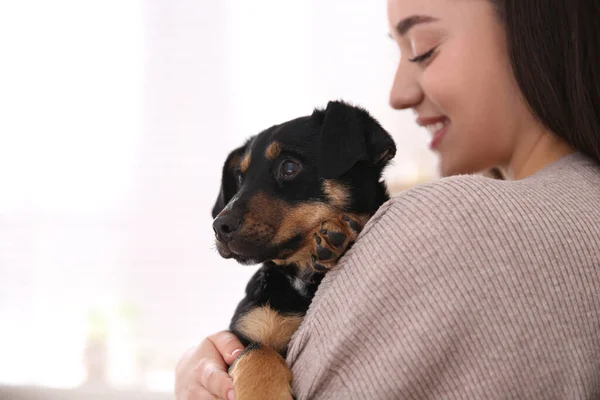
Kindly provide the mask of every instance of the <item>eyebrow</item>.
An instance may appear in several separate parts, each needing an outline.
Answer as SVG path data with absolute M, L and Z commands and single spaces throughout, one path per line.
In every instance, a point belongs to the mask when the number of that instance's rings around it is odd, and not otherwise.
M 414 15 L 403 19 L 396 25 L 396 30 L 400 36 L 404 36 L 413 26 L 423 23 L 430 23 L 438 20 L 435 18 L 430 16 L 418 15 Z

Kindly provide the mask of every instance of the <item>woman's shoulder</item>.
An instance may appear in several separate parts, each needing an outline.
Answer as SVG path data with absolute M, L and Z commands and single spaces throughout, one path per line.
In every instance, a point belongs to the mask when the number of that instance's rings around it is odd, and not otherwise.
M 476 175 L 460 175 L 441 179 L 415 186 L 391 198 L 386 206 L 392 209 L 399 208 L 406 208 L 412 211 L 425 212 L 432 214 L 456 215 L 457 211 L 466 210 L 485 209 L 501 207 L 509 203 L 521 201 L 520 196 L 514 197 L 515 186 L 511 182 L 498 180 Z
M 512 182 L 494 179 L 478 175 L 459 175 L 440 179 L 417 185 L 391 198 L 389 202 L 390 207 L 401 205 L 415 204 L 415 206 L 422 206 L 430 203 L 435 204 L 437 209 L 452 207 L 471 207 L 477 205 L 481 205 L 483 201 L 496 201 L 500 200 L 509 201 L 509 199 L 503 199 L 502 194 L 512 189 Z
M 445 178 L 415 186 L 390 199 L 371 220 L 374 226 L 380 218 L 390 215 L 404 222 L 411 221 L 413 225 L 421 226 L 428 221 L 438 226 L 451 223 L 454 230 L 466 229 L 476 231 L 490 224 L 510 225 L 528 223 L 545 225 L 544 221 L 551 220 L 566 223 L 576 223 L 580 220 L 590 220 L 600 223 L 600 208 L 594 206 L 600 203 L 600 166 L 577 153 L 557 161 L 529 178 L 518 181 L 508 181 L 493 179 L 477 175 L 462 175 Z
M 386 225 L 386 229 L 397 224 L 399 229 L 410 225 L 412 232 L 422 229 L 437 229 L 447 224 L 451 224 L 454 229 L 468 228 L 472 224 L 476 226 L 481 220 L 480 214 L 490 217 L 501 218 L 506 215 L 506 209 L 512 209 L 516 205 L 528 200 L 515 194 L 511 184 L 507 182 L 474 175 L 462 175 L 442 179 L 418 185 L 394 196 L 380 208 L 366 227 L 366 231 L 382 223 Z

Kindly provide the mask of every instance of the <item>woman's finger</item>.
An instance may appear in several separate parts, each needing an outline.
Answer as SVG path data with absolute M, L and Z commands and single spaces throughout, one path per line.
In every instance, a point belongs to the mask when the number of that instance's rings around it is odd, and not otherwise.
M 231 365 L 235 359 L 244 349 L 244 347 L 237 337 L 232 333 L 228 331 L 222 331 L 208 337 L 208 340 L 213 343 L 213 344 L 219 352 L 227 364 Z
M 195 376 L 199 385 L 206 389 L 210 394 L 218 396 L 218 398 L 230 400 L 234 398 L 233 391 L 234 387 L 232 378 L 228 375 L 223 366 L 215 363 L 211 359 L 203 358 L 196 367 L 195 372 Z

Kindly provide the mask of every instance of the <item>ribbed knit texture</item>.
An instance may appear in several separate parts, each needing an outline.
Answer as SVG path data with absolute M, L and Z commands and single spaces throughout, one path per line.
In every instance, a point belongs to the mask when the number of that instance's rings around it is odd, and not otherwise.
M 600 399 L 600 167 L 580 154 L 573 154 L 555 162 L 533 176 L 521 181 L 498 181 L 476 176 L 459 176 L 416 187 L 387 202 L 371 220 L 352 249 L 344 257 L 337 268 L 326 276 L 304 321 L 292 342 L 287 360 L 294 374 L 293 388 L 299 399 Z

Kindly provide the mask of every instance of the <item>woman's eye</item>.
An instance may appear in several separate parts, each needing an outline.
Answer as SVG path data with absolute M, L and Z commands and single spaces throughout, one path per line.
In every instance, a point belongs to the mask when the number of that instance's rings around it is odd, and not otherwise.
M 425 53 L 421 55 L 409 59 L 410 62 L 419 63 L 421 63 L 425 61 L 431 57 L 436 49 L 435 47 Z
M 280 170 L 279 175 L 280 173 L 281 178 L 288 180 L 293 178 L 298 175 L 301 170 L 301 164 L 296 161 L 290 160 L 286 160 L 281 163 Z

